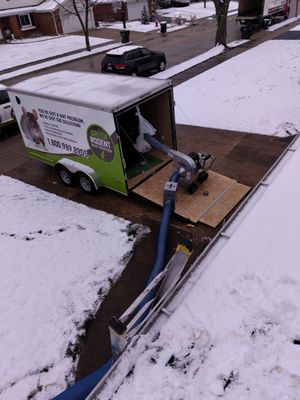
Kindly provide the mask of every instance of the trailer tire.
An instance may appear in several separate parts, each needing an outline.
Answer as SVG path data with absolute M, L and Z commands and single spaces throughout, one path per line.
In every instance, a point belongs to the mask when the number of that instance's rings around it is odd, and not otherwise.
M 202 183 L 207 180 L 208 176 L 208 173 L 206 171 L 202 171 L 198 174 L 197 181 L 200 183 Z
M 92 195 L 96 193 L 96 188 L 94 183 L 86 174 L 82 173 L 78 173 L 77 175 L 78 183 L 82 191 L 88 194 Z
M 188 193 L 192 195 L 193 194 L 197 191 L 197 185 L 194 183 L 193 183 L 189 185 L 188 188 Z
M 70 187 L 74 187 L 76 184 L 75 178 L 73 174 L 65 167 L 61 165 L 57 165 L 55 169 L 57 174 L 62 182 L 67 186 Z

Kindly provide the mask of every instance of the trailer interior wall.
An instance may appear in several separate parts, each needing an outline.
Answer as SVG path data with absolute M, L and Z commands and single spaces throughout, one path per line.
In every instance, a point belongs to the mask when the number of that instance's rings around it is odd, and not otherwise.
M 170 158 L 154 149 L 144 154 L 142 153 L 138 154 L 134 149 L 133 144 L 134 140 L 130 131 L 135 130 L 137 134 L 138 124 L 133 121 L 136 111 L 136 105 L 138 105 L 140 111 L 143 117 L 156 129 L 155 138 L 169 147 L 175 149 L 177 148 L 175 134 L 173 107 L 173 98 L 170 89 L 154 96 L 154 97 L 130 107 L 116 115 L 116 124 L 120 139 L 123 156 L 125 160 L 125 171 L 127 173 L 134 168 L 138 168 L 141 163 L 145 165 L 147 157 L 152 157 L 160 161 L 151 168 L 147 168 L 139 174 L 131 178 L 128 176 L 127 184 L 129 190 L 136 186 L 169 162 Z

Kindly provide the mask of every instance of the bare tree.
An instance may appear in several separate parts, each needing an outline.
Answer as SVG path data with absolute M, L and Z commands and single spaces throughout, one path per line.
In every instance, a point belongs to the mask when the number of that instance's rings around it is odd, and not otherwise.
M 84 34 L 86 46 L 87 51 L 91 51 L 90 41 L 89 34 L 89 12 L 97 2 L 97 0 L 69 0 L 65 3 L 58 0 L 54 1 L 59 5 L 61 9 L 70 14 L 75 15 L 78 19 L 81 27 Z
M 226 49 L 228 48 L 227 43 L 227 19 L 230 0 L 213 0 L 213 1 L 215 5 L 217 21 L 217 30 L 215 40 L 215 45 L 223 45 Z

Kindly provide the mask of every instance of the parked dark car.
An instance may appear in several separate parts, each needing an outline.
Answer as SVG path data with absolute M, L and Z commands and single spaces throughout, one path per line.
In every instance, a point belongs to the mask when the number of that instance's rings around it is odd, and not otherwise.
M 142 75 L 151 71 L 163 71 L 166 66 L 166 58 L 164 53 L 150 50 L 147 48 L 141 46 L 129 45 L 113 49 L 107 52 L 101 64 L 101 72 L 109 72 L 130 75 Z

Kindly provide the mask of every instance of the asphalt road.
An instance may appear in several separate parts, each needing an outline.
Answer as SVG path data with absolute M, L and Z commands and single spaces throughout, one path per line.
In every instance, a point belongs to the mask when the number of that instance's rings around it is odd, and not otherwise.
M 143 33 L 139 32 L 130 32 L 130 41 L 135 44 L 146 46 L 153 50 L 157 50 L 165 52 L 167 60 L 167 67 L 171 67 L 176 65 L 205 52 L 214 47 L 216 30 L 216 20 L 204 18 L 197 21 L 198 23 L 188 28 L 175 31 L 165 34 L 161 34 L 156 31 Z M 25 75 L 18 76 L 8 80 L 1 80 L 0 74 L 0 82 L 8 86 L 33 76 L 61 70 L 71 70 L 95 72 L 100 72 L 100 66 L 104 53 L 95 55 L 61 64 Z M 249 43 L 231 50 L 223 55 L 224 60 L 241 52 L 246 50 L 259 43 L 272 38 L 278 35 L 278 31 L 273 32 L 267 31 L 254 32 Z M 241 39 L 240 25 L 235 20 L 235 15 L 228 17 L 227 38 L 228 43 Z M 91 36 L 110 39 L 116 42 L 121 42 L 121 37 L 119 31 L 111 29 L 102 28 L 91 30 Z M 297 0 L 291 0 L 291 11 L 290 16 L 295 16 Z M 285 33 L 286 28 L 282 28 L 279 32 Z M 192 76 L 197 73 L 197 70 L 190 72 Z M 176 80 L 173 85 L 177 85 Z
M 216 21 L 212 19 L 200 19 L 197 24 L 187 28 L 163 34 L 153 31 L 145 33 L 130 31 L 130 41 L 135 44 L 146 46 L 154 50 L 159 50 L 165 52 L 167 60 L 167 67 L 173 66 L 205 52 L 214 47 L 216 28 Z M 30 77 L 51 72 L 67 69 L 71 70 L 95 72 L 100 72 L 100 63 L 105 54 L 99 54 L 58 65 L 53 67 L 10 79 L 1 81 L 1 76 L 0 74 L 0 82 L 8 86 Z M 119 31 L 110 29 L 91 29 L 90 36 L 111 39 L 117 42 L 121 42 L 121 37 Z M 235 22 L 234 16 L 228 18 L 228 43 L 241 38 L 240 26 Z

